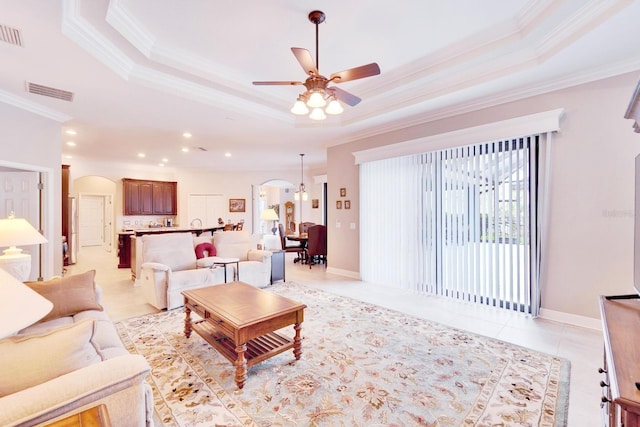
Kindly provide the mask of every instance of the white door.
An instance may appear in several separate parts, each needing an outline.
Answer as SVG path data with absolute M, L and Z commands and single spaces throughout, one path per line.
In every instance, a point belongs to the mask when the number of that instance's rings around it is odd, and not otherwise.
M 105 236 L 104 229 L 105 221 L 104 212 L 105 208 L 103 196 L 82 196 L 80 199 L 79 214 L 79 234 L 80 246 L 96 246 L 105 244 Z
M 14 213 L 15 217 L 26 219 L 34 228 L 39 229 L 39 217 L 38 172 L 0 172 L 0 218 L 7 218 L 10 213 Z M 39 256 L 38 244 L 20 247 L 26 253 L 31 254 L 31 271 L 29 276 L 29 280 L 36 280 L 38 276 Z

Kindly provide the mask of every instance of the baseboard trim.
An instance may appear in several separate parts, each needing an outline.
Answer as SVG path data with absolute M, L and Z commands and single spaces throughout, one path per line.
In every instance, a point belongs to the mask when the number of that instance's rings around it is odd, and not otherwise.
M 541 308 L 539 317 L 545 319 L 559 322 L 585 328 L 602 331 L 602 325 L 601 320 L 583 316 L 562 312 Z
M 327 273 L 339 275 L 347 277 L 358 280 L 361 280 L 359 272 L 340 269 L 335 268 L 331 267 L 327 267 Z

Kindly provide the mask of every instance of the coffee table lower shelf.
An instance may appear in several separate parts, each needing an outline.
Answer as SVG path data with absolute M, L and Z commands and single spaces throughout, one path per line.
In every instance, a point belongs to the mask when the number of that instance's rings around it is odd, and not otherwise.
M 248 368 L 285 351 L 293 348 L 294 344 L 293 340 L 274 332 L 271 332 L 250 340 L 246 344 L 246 350 L 244 354 Z M 233 340 L 217 330 L 209 323 L 204 320 L 192 322 L 192 328 L 205 340 L 228 360 L 233 363 L 237 360 L 236 345 Z

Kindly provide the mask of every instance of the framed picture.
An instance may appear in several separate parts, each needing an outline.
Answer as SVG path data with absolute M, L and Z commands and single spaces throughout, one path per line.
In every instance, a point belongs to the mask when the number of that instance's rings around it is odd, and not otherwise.
M 314 208 L 314 209 L 319 207 L 319 199 L 312 199 L 312 208 Z
M 342 209 L 342 201 L 338 200 L 337 202 L 336 200 L 336 209 Z
M 350 200 L 345 200 L 344 203 L 344 209 L 350 209 Z
M 340 188 L 340 197 L 346 197 L 346 188 L 342 187 L 344 188 Z
M 245 205 L 246 199 L 229 199 L 229 212 L 245 212 Z

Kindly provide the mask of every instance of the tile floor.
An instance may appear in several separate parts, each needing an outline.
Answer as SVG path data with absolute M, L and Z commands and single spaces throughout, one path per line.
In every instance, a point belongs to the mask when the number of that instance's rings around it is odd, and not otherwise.
M 541 319 L 533 319 L 520 314 L 450 300 L 439 297 L 418 295 L 384 286 L 375 285 L 327 273 L 323 266 L 304 266 L 292 263 L 293 253 L 288 253 L 286 264 L 286 279 L 342 295 L 383 306 L 451 326 L 569 359 L 571 363 L 571 378 L 568 426 L 585 427 L 603 425 L 600 409 L 601 390 L 598 384 L 602 378 L 597 370 L 602 364 L 603 341 L 601 332 Z M 79 273 L 91 269 L 96 269 L 96 280 L 103 289 L 103 303 L 111 318 L 115 321 L 158 311 L 145 302 L 139 287 L 134 287 L 130 279 L 130 269 L 118 269 L 116 254 L 106 252 L 100 247 L 84 247 L 79 251 L 77 264 L 67 267 L 67 274 Z

